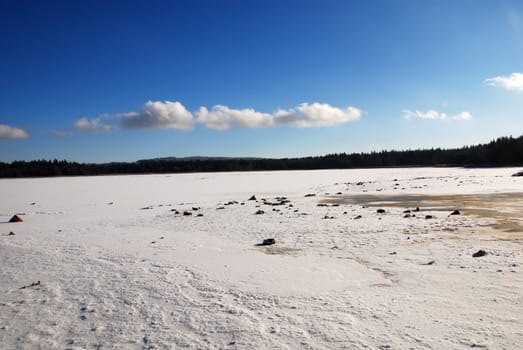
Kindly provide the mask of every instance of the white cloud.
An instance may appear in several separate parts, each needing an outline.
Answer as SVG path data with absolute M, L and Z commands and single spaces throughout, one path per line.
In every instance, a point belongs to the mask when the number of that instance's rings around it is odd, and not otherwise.
M 523 73 L 515 72 L 508 76 L 498 76 L 491 78 L 485 79 L 484 83 L 488 85 L 493 86 L 500 87 L 509 90 L 523 91 Z
M 304 103 L 294 108 L 286 110 L 281 109 L 275 112 L 274 115 L 275 123 L 278 124 L 289 125 L 297 127 L 316 127 L 331 126 L 361 119 L 362 112 L 360 109 L 353 107 L 349 107 L 345 109 L 341 109 L 330 105 L 315 102 L 311 104 Z
M 0 139 L 24 139 L 29 137 L 28 133 L 25 130 L 7 125 L 0 124 Z
M 451 116 L 444 113 L 439 112 L 435 110 L 429 110 L 425 112 L 417 110 L 413 111 L 407 109 L 403 111 L 403 117 L 406 119 L 420 119 L 443 120 L 468 120 L 472 119 L 472 115 L 469 112 L 465 111 L 455 115 Z
M 317 103 L 303 103 L 294 108 L 284 110 L 280 109 L 271 114 L 256 111 L 253 109 L 232 109 L 226 106 L 220 105 L 214 106 L 210 112 L 206 107 L 201 107 L 197 113 L 197 121 L 212 129 L 221 130 L 225 130 L 233 126 L 252 128 L 257 128 L 284 125 L 299 127 L 318 127 L 331 126 L 361 119 L 362 111 L 354 107 L 350 107 L 343 109 L 316 102 Z
M 76 129 L 83 132 L 95 133 L 104 132 L 110 132 L 114 130 L 114 126 L 107 124 L 102 122 L 102 117 L 99 117 L 91 119 L 83 118 L 78 119 L 75 123 Z
M 166 102 L 157 101 L 153 102 L 149 100 L 140 111 L 120 114 L 116 115 L 116 118 L 120 119 L 123 127 L 134 129 L 173 128 L 183 130 L 191 130 L 194 126 L 194 121 L 192 113 L 187 110 L 180 102 L 176 102 L 164 101 Z
M 267 127 L 273 125 L 273 119 L 272 115 L 255 111 L 254 109 L 230 109 L 229 107 L 221 105 L 215 105 L 210 112 L 206 107 L 200 107 L 197 113 L 197 121 L 212 129 L 221 130 L 225 130 L 233 126 L 237 126 L 251 128 Z

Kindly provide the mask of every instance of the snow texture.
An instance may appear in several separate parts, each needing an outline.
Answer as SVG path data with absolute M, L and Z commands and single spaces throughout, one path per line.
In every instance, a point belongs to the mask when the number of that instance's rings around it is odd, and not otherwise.
M 523 178 L 511 177 L 518 169 L 403 168 L 385 169 L 85 177 L 0 180 L 0 349 L 443 349 L 523 349 L 523 227 Z M 15 213 L 24 219 L 21 223 L 7 223 Z M 488 255 L 473 259 L 472 254 L 482 248 Z M 276 243 L 267 247 L 258 244 L 271 237 Z M 457 208 L 461 215 L 448 215 Z

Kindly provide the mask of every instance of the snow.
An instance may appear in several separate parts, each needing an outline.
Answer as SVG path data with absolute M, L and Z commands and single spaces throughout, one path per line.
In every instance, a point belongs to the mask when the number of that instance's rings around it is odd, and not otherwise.
M 512 349 L 523 348 L 523 216 L 523 178 L 510 176 L 519 168 L 464 169 L 460 168 L 397 168 L 385 169 L 178 174 L 0 180 L 0 349 L 180 349 L 314 349 L 337 348 L 364 349 Z M 276 245 L 256 246 L 267 238 L 275 238 Z M 25 222 L 7 223 L 13 214 L 19 214 Z M 471 255 L 481 248 L 489 254 L 478 259 Z M 290 202 L 279 206 L 277 197 L 286 197 Z M 462 215 L 448 216 L 453 209 L 459 209 Z M 404 218 L 406 208 L 416 217 Z M 258 201 L 248 200 L 254 193 Z

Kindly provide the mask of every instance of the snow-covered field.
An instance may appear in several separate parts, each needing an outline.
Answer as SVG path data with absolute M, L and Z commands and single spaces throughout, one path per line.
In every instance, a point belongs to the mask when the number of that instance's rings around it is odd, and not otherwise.
M 385 169 L 90 177 L 0 180 L 0 349 L 340 349 L 523 349 L 523 177 L 511 177 L 518 169 L 409 168 Z M 25 221 L 18 223 L 6 222 L 16 213 Z M 256 245 L 272 237 L 277 243 L 269 246 Z M 488 255 L 476 258 L 471 255 L 482 248 Z M 462 215 L 448 215 L 457 208 Z

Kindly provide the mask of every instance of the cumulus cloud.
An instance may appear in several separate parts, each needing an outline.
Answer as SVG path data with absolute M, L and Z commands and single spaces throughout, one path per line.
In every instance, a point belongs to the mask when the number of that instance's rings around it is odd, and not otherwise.
M 206 107 L 201 107 L 196 114 L 198 122 L 210 128 L 218 130 L 225 130 L 234 126 L 252 128 L 258 128 L 285 125 L 296 127 L 318 127 L 331 126 L 357 120 L 361 118 L 362 112 L 360 109 L 353 107 L 342 109 L 325 104 L 315 102 L 310 104 L 306 103 L 301 104 L 294 108 L 288 109 L 280 109 L 271 114 L 256 111 L 253 109 L 232 109 L 226 106 L 220 105 L 214 106 L 210 112 Z
M 443 120 L 468 120 L 472 119 L 472 115 L 466 111 L 460 113 L 452 116 L 447 115 L 447 114 L 436 111 L 437 110 L 419 111 L 420 110 L 412 111 L 407 109 L 403 111 L 403 115 L 405 119 L 420 119 Z
M 315 102 L 311 104 L 303 103 L 296 107 L 291 109 L 285 110 L 280 109 L 274 113 L 274 117 L 276 124 L 290 125 L 297 127 L 316 127 L 331 126 L 361 119 L 362 113 L 360 109 L 353 107 L 347 107 L 346 109 L 342 109 L 325 104 Z
M 166 102 L 156 101 L 154 102 L 150 101 L 144 105 L 142 109 L 136 112 L 123 113 L 116 115 L 116 118 L 120 119 L 123 127 L 133 129 L 172 128 L 182 130 L 191 130 L 194 126 L 194 121 L 192 113 L 187 110 L 180 102 L 176 102 L 164 101 Z
M 7 125 L 0 124 L 0 139 L 24 139 L 29 137 L 28 133 L 25 130 Z
M 99 117 L 91 119 L 85 118 L 81 118 L 76 121 L 75 124 L 76 129 L 83 132 L 93 133 L 110 132 L 114 130 L 114 126 L 107 124 L 102 121 L 102 117 Z
M 196 114 L 197 116 L 197 121 L 212 129 L 221 130 L 225 130 L 233 126 L 237 126 L 251 128 L 267 127 L 273 125 L 273 116 L 269 114 L 258 112 L 253 109 L 230 109 L 229 107 L 221 105 L 215 105 L 210 112 L 206 107 L 201 107 Z
M 491 86 L 500 87 L 506 89 L 506 90 L 523 91 L 523 73 L 514 72 L 510 75 L 506 76 L 498 76 L 491 78 L 485 79 L 484 83 Z

